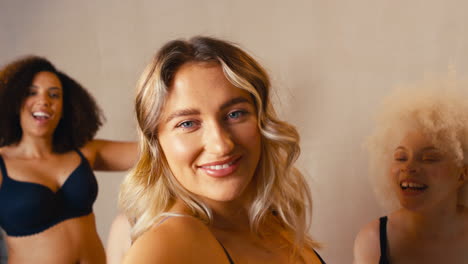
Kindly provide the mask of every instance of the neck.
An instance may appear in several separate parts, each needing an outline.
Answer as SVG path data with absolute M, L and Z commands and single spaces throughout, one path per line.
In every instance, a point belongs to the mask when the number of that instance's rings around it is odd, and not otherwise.
M 53 154 L 52 141 L 51 137 L 44 138 L 40 137 L 35 137 L 23 136 L 22 138 L 16 147 L 17 153 L 27 158 L 39 158 L 37 159 L 43 158 L 49 156 Z
M 236 231 L 250 231 L 250 227 L 248 213 L 247 208 L 245 208 L 244 204 L 240 204 L 235 202 L 222 202 L 221 205 L 218 201 L 216 204 L 210 204 L 213 214 L 213 227 L 217 229 L 229 230 Z
M 417 211 L 402 209 L 401 211 L 405 218 L 407 224 L 408 230 L 412 230 L 412 234 L 419 236 L 432 237 L 432 238 L 444 236 L 451 236 L 459 232 L 460 228 L 463 224 L 465 218 L 461 216 L 466 214 L 466 208 L 457 204 L 455 198 L 453 203 L 444 203 L 445 206 L 441 206 L 437 208 L 426 209 Z M 447 204 L 451 204 L 453 206 L 447 206 Z
M 232 201 L 226 202 L 215 201 L 207 199 L 202 199 L 211 210 L 213 214 L 212 228 L 224 230 L 228 230 L 240 232 L 241 231 L 246 231 L 250 230 L 248 215 L 247 210 L 245 207 L 245 203 L 237 202 Z M 171 207 L 170 211 L 173 212 L 191 215 L 192 213 L 188 207 L 184 202 L 179 200 Z

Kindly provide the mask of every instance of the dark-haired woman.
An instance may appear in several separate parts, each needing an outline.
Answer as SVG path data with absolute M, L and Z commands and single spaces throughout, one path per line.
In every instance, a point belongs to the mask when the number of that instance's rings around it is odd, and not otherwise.
M 0 227 L 5 230 L 8 249 L 9 263 L 105 263 L 105 252 L 97 233 L 94 214 L 92 208 L 98 192 L 97 182 L 92 170 L 125 170 L 132 166 L 136 158 L 137 147 L 135 143 L 93 140 L 94 135 L 102 123 L 102 115 L 94 100 L 82 86 L 62 72 L 58 71 L 50 62 L 43 58 L 31 56 L 17 60 L 5 66 L 0 72 L 0 104 L 2 108 L 0 115 L 0 202 L 2 206 L 0 210 Z

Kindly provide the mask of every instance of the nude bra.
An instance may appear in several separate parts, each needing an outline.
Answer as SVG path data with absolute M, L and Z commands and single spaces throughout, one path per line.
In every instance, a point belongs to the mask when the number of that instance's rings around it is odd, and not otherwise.
M 1 206 L 0 215 L 0 225 L 9 236 L 27 236 L 39 233 L 65 220 L 90 214 L 97 196 L 98 188 L 95 176 L 87 160 L 79 150 L 76 150 L 81 159 L 81 161 L 77 168 L 71 173 L 61 187 L 55 192 L 43 185 L 35 183 L 15 180 L 9 177 L 7 171 L 3 158 L 0 155 L 0 168 L 3 178 L 0 188 L 0 202 Z

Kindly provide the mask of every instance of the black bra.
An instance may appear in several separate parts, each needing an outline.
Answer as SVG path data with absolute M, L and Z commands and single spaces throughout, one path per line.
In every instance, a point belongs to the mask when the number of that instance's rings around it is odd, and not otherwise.
M 94 174 L 87 160 L 80 151 L 76 150 L 81 159 L 81 161 L 77 168 L 72 172 L 62 186 L 55 192 L 43 185 L 35 183 L 14 180 L 8 176 L 7 170 L 2 157 L 0 155 L 0 167 L 3 177 L 0 189 L 0 203 L 2 207 L 0 211 L 0 226 L 10 236 L 25 236 L 39 233 L 65 220 L 82 216 L 87 215 L 91 213 L 93 204 L 96 199 L 98 190 L 97 182 Z

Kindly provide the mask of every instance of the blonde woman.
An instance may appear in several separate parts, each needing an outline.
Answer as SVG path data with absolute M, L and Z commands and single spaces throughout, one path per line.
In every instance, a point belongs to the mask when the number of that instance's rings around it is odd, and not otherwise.
M 468 204 L 467 189 L 468 135 L 468 87 L 453 80 L 437 80 L 420 82 L 397 91 L 386 100 L 382 112 L 378 117 L 378 123 L 370 141 L 371 174 L 381 200 L 391 209 L 388 215 L 370 223 L 361 230 L 355 241 L 355 264 L 409 263 L 414 264 L 448 263 L 455 264 L 468 263 Z
M 310 193 L 303 176 L 293 165 L 299 153 L 299 137 L 295 128 L 277 118 L 269 98 L 270 82 L 265 70 L 248 54 L 234 45 L 218 39 L 203 37 L 196 37 L 188 41 L 180 40 L 171 41 L 161 48 L 143 73 L 137 87 L 136 110 L 140 134 L 141 156 L 136 166 L 124 181 L 120 195 L 120 202 L 129 219 L 135 219 L 132 232 L 134 242 L 123 263 L 323 263 L 313 249 L 315 245 L 307 234 L 308 226 L 306 217 L 311 205 Z

